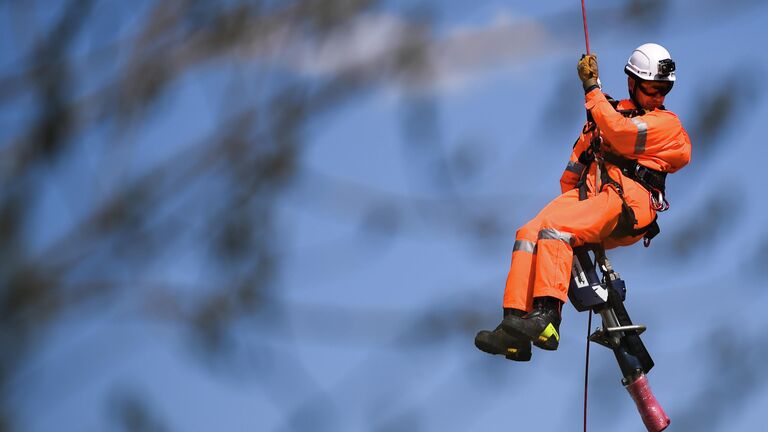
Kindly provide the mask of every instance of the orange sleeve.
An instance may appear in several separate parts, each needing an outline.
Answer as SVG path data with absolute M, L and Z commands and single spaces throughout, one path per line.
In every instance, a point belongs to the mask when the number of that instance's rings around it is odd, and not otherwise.
M 691 145 L 690 140 L 678 118 L 674 113 L 664 110 L 654 110 L 644 115 L 631 118 L 626 118 L 614 109 L 599 89 L 595 89 L 586 95 L 586 108 L 590 111 L 602 134 L 605 144 L 609 150 L 629 158 L 636 159 L 642 164 L 650 168 L 667 172 L 674 172 L 686 165 L 690 161 Z
M 583 151 L 588 147 L 588 140 L 583 133 L 581 134 L 575 143 L 568 162 L 560 180 L 561 192 L 564 193 L 574 188 L 576 185 L 582 173 L 586 167 L 579 162 L 579 157 Z

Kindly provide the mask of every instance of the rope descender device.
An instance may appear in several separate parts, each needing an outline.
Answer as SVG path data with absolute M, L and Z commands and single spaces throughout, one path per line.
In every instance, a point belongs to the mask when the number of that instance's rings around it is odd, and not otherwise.
M 586 432 L 586 410 L 589 352 L 589 342 L 593 342 L 612 350 L 618 363 L 623 376 L 622 383 L 631 396 L 646 427 L 649 432 L 661 432 L 669 426 L 670 420 L 651 391 L 646 375 L 655 364 L 639 336 L 647 329 L 644 325 L 638 325 L 633 323 L 624 305 L 626 294 L 626 284 L 613 269 L 601 245 L 586 245 L 574 248 L 574 257 L 568 297 L 578 312 L 590 311 L 589 325 L 591 328 L 591 313 L 595 312 L 602 317 L 602 327 L 588 335 L 585 375 L 585 405 L 584 428 Z M 602 279 L 597 276 L 596 267 L 600 268 Z M 594 255 L 594 261 L 590 255 Z

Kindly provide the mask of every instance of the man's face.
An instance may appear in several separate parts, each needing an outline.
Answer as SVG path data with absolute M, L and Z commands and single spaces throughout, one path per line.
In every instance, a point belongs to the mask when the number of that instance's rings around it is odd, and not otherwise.
M 672 84 L 671 82 L 648 81 L 640 81 L 637 92 L 635 96 L 643 109 L 650 110 L 656 109 L 663 105 L 666 94 L 671 90 Z M 635 83 L 634 78 L 628 76 L 628 83 L 630 95 L 634 87 Z

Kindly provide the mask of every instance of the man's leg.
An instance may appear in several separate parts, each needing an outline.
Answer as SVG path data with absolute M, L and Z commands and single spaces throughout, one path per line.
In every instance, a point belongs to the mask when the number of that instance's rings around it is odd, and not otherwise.
M 570 191 L 560 196 L 547 205 L 536 217 L 540 226 L 536 242 L 536 258 L 534 263 L 532 295 L 533 299 L 533 310 L 523 317 L 515 316 L 505 317 L 502 327 L 507 333 L 532 340 L 534 344 L 543 349 L 556 350 L 559 344 L 559 326 L 561 318 L 561 307 L 566 302 L 570 279 L 573 255 L 572 247 L 587 243 L 598 243 L 608 236 L 615 226 L 621 211 L 622 201 L 614 189 L 606 187 L 601 194 L 579 202 L 577 191 Z
M 506 283 L 503 301 L 503 318 L 514 316 L 521 317 L 531 310 L 533 299 L 533 290 L 536 236 L 539 229 L 539 221 L 535 218 L 517 231 L 512 254 L 511 264 Z M 475 336 L 475 344 L 480 350 L 492 354 L 504 354 L 507 359 L 518 361 L 528 361 L 531 357 L 531 342 L 528 338 L 513 336 L 504 331 L 500 323 L 494 331 L 482 330 Z
M 536 217 L 517 231 L 511 259 L 510 269 L 506 281 L 502 307 L 525 311 L 530 311 L 532 307 L 536 258 L 536 244 L 537 236 L 540 226 L 540 221 Z

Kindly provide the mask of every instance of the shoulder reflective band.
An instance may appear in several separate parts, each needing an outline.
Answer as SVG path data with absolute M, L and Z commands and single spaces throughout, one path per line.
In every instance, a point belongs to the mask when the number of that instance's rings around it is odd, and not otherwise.
M 518 251 L 528 252 L 532 254 L 536 252 L 536 244 L 533 242 L 525 240 L 516 240 L 513 248 L 513 252 Z
M 567 243 L 572 244 L 573 240 L 573 236 L 571 234 L 558 231 L 558 230 L 550 228 L 546 228 L 539 231 L 538 238 L 540 240 L 547 240 L 549 239 L 560 240 Z
M 641 120 L 635 117 L 630 120 L 636 125 L 638 129 L 634 152 L 637 154 L 642 154 L 645 150 L 647 131 L 647 124 Z

